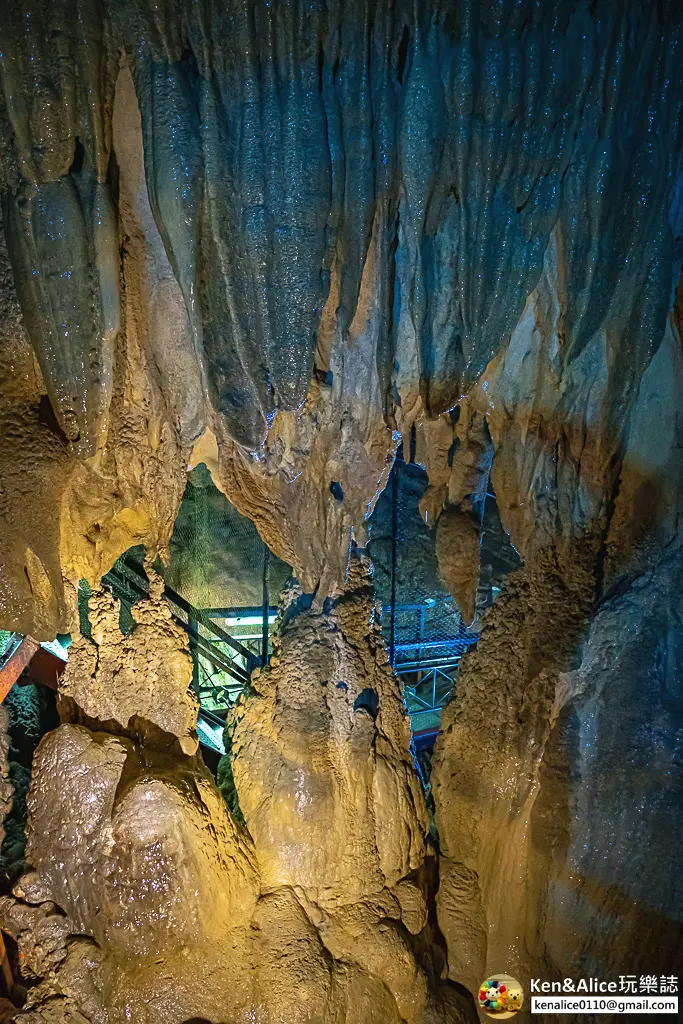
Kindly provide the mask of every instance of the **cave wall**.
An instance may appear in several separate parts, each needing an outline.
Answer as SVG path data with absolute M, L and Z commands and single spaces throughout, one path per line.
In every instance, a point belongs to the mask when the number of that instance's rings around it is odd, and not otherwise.
M 678 882 L 681 718 L 676 617 L 681 556 L 681 343 L 671 318 L 618 433 L 611 432 L 605 338 L 596 337 L 580 377 L 553 379 L 552 364 L 562 299 L 557 293 L 557 263 L 546 255 L 546 271 L 503 358 L 490 366 L 471 397 L 487 420 L 496 448 L 492 474 L 502 518 L 525 566 L 507 577 L 494 606 L 486 613 L 478 646 L 466 659 L 458 680 L 457 696 L 444 713 L 431 776 L 442 848 L 439 919 L 449 945 L 449 970 L 470 985 L 505 964 L 519 976 L 567 977 L 590 969 L 600 976 L 619 975 L 618 964 L 628 962 L 643 973 L 673 971 L 681 956 L 681 900 Z M 573 419 L 561 409 L 570 394 Z
M 3 535 L 0 625 L 46 638 L 74 623 L 76 580 L 97 581 L 120 553 L 137 543 L 165 557 L 189 467 L 204 462 L 218 486 L 313 595 L 235 724 L 234 773 L 249 836 L 221 809 L 192 747 L 192 715 L 177 637 L 152 616 L 121 656 L 118 637 L 81 651 L 63 690 L 66 723 L 46 741 L 34 782 L 33 856 L 48 862 L 51 765 L 74 787 L 63 843 L 79 846 L 78 804 L 94 786 L 102 799 L 101 829 L 87 848 L 106 878 L 143 858 L 127 830 L 140 800 L 159 800 L 149 834 L 166 850 L 168 819 L 188 821 L 162 886 L 196 930 L 175 998 L 156 961 L 181 932 L 160 932 L 129 970 L 134 1000 L 153 985 L 155 1013 L 220 1018 L 220 1005 L 201 1003 L 215 979 L 196 974 L 200 948 L 225 942 L 228 962 L 263 964 L 259 991 L 279 993 L 273 1019 L 294 1001 L 294 977 L 325 989 L 324 1009 L 307 996 L 301 1020 L 442 1020 L 460 1012 L 443 977 L 473 989 L 489 969 L 527 973 L 666 969 L 680 951 L 680 835 L 672 816 L 681 792 L 679 638 L 682 198 L 680 61 L 683 16 L 674 2 L 389 2 L 213 4 L 26 0 L 1 12 L 0 179 L 3 237 L 0 253 L 0 519 Z M 438 741 L 432 780 L 440 845 L 440 890 L 420 876 L 431 917 L 411 940 L 420 902 L 410 889 L 406 913 L 395 888 L 430 870 L 431 853 L 415 854 L 418 814 L 393 677 L 377 664 L 381 644 L 346 620 L 344 593 L 364 587 L 349 569 L 349 545 L 366 546 L 368 518 L 413 427 L 416 457 L 429 477 L 419 507 L 433 534 L 440 577 L 469 621 L 474 614 L 487 490 L 524 565 L 508 576 L 464 665 Z M 16 936 L 53 935 L 59 972 L 36 953 L 36 975 L 53 979 L 44 996 L 93 1021 L 121 1013 L 126 996 L 109 986 L 119 919 L 98 932 L 55 876 L 6 905 Z M 312 909 L 326 886 L 338 894 L 343 857 L 297 804 L 296 772 L 310 773 L 314 813 L 354 837 L 348 857 L 365 850 L 374 880 L 332 924 Z M 230 900 L 205 933 L 196 922 L 225 882 L 224 860 L 239 864 L 251 901 L 232 940 Z M 196 848 L 207 885 L 187 907 L 176 894 Z M 284 920 L 294 937 L 289 966 L 277 965 L 271 936 Z M 99 1003 L 66 980 L 97 960 Z M 386 800 L 402 826 L 381 848 L 375 816 Z M 135 654 L 144 634 L 158 653 L 171 641 L 171 667 Z M 353 688 L 377 690 L 379 702 L 350 711 Z M 332 671 L 348 688 L 327 699 L 321 683 Z M 378 962 L 368 968 L 369 938 L 380 931 Z M 369 622 L 366 596 L 348 605 Z
M 201 462 L 188 474 L 186 488 L 169 543 L 169 559 L 162 573 L 167 585 L 180 594 L 197 609 L 260 608 L 263 603 L 265 570 L 269 604 L 276 605 L 280 593 L 291 574 L 291 568 L 268 552 L 253 523 L 239 514 L 214 484 L 209 469 Z

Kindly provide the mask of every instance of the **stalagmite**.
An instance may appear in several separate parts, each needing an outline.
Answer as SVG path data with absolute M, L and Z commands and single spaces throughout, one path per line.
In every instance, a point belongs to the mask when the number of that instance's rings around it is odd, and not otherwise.
M 96 1023 L 183 1021 L 197 1011 L 211 1019 L 276 1021 L 377 1020 L 424 1024 L 435 1011 L 454 1024 L 462 1019 L 462 998 L 440 978 L 441 961 L 426 914 L 432 875 L 424 870 L 425 856 L 432 858 L 423 798 L 408 752 L 409 734 L 400 695 L 379 634 L 367 565 L 352 563 L 347 588 L 334 597 L 325 611 L 314 611 L 299 591 L 285 601 L 278 652 L 254 684 L 232 722 L 235 780 L 247 830 L 233 821 L 200 759 L 183 748 L 183 737 L 144 717 L 139 691 L 162 647 L 157 624 L 168 616 L 158 592 L 139 613 L 143 628 L 132 631 L 138 653 L 112 675 L 105 659 L 125 644 L 108 601 L 94 597 L 94 671 L 79 650 L 64 677 L 65 711 L 88 725 L 66 722 L 43 739 L 36 754 L 29 806 L 27 859 L 35 868 L 15 885 L 15 896 L 0 900 L 0 922 L 43 981 L 18 1020 L 50 1020 L 55 1006 L 77 1005 Z M 164 701 L 172 709 L 188 686 L 188 646 L 166 629 L 166 642 L 176 654 L 163 662 L 179 690 Z M 103 672 L 121 705 L 139 712 L 125 722 L 108 709 L 106 721 L 96 722 L 87 707 L 102 685 Z M 32 952 L 39 929 L 51 928 L 53 950 L 45 964 L 43 950 Z

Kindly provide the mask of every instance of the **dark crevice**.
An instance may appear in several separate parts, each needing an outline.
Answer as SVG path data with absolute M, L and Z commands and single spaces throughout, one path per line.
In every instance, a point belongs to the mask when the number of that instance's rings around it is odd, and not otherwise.
M 42 395 L 39 401 L 38 408 L 38 422 L 60 438 L 65 445 L 69 443 L 67 438 L 58 421 L 48 395 Z
M 80 137 L 76 137 L 75 143 L 74 156 L 69 171 L 70 174 L 77 174 L 82 171 L 85 159 L 85 151 L 82 143 Z
M 398 50 L 397 67 L 397 79 L 400 85 L 403 85 L 406 73 L 410 41 L 410 32 L 408 26 L 405 24 Z
M 31 593 L 33 596 L 33 587 L 30 575 L 28 569 L 27 565 L 24 565 L 23 570 Z
M 372 688 L 366 687 L 356 698 L 354 702 L 354 711 L 365 711 L 371 716 L 373 720 L 376 720 L 379 710 L 379 697 L 376 691 Z
M 389 266 L 387 288 L 388 292 L 387 315 L 387 335 L 390 360 L 394 363 L 394 355 L 396 348 L 395 338 L 398 318 L 396 314 L 396 309 L 399 298 L 399 292 L 397 288 L 397 258 L 400 218 L 400 209 L 397 203 L 388 256 Z M 387 380 L 383 401 L 386 414 L 391 414 L 391 402 L 387 400 L 392 397 L 392 387 L 391 374 L 386 374 L 384 365 L 379 365 L 379 356 L 380 350 L 378 346 L 378 372 L 380 381 Z M 393 382 L 393 396 L 397 406 L 401 405 L 400 398 L 395 382 Z
M 115 153 L 112 147 L 109 158 L 107 173 L 107 180 L 110 190 L 114 206 L 118 205 L 120 186 L 120 177 L 119 168 Z
M 605 590 L 605 582 L 608 554 L 608 540 L 612 521 L 616 508 L 617 502 L 621 488 L 621 466 L 624 456 L 624 442 L 622 441 L 611 460 L 609 472 L 615 474 L 612 487 L 605 507 L 605 519 L 600 546 L 596 559 L 595 580 L 595 598 L 597 603 L 606 597 Z
M 318 49 L 318 59 L 317 63 L 318 79 L 318 91 L 322 96 L 323 90 L 323 76 L 325 57 L 323 44 L 320 42 Z

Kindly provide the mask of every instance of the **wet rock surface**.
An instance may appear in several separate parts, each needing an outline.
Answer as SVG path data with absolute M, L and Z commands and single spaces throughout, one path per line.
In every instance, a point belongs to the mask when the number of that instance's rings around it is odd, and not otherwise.
M 631 417 L 614 425 L 607 410 L 609 373 L 600 336 L 586 349 L 583 375 L 553 378 L 552 363 L 559 309 L 557 264 L 547 258 L 544 277 L 502 360 L 491 364 L 473 398 L 486 413 L 496 452 L 491 470 L 501 517 L 526 565 L 506 578 L 495 606 L 486 613 L 477 649 L 465 657 L 456 697 L 444 715 L 431 777 L 442 849 L 439 921 L 448 941 L 450 974 L 474 986 L 503 960 L 516 974 L 578 975 L 588 965 L 605 978 L 627 959 L 645 974 L 656 961 L 664 972 L 680 957 L 676 871 L 669 856 L 672 825 L 664 819 L 679 801 L 678 729 L 673 662 L 679 640 L 671 625 L 672 577 L 680 570 L 680 472 L 680 399 L 670 391 L 682 371 L 679 339 L 669 325 L 634 397 Z M 654 849 L 659 879 L 638 886 L 648 869 L 631 867 Z M 635 947 L 636 920 L 653 933 L 652 945 Z M 561 410 L 571 394 L 572 420 Z M 657 432 L 649 414 L 660 408 Z M 662 804 L 653 792 L 660 789 L 668 795 Z M 673 896 L 664 910 L 663 891 Z
M 89 599 L 91 637 L 78 636 L 71 647 L 69 661 L 60 682 L 60 694 L 73 700 L 89 719 L 114 723 L 125 730 L 136 718 L 178 738 L 185 753 L 194 753 L 197 748 L 196 730 L 198 703 L 191 689 L 192 665 L 187 634 L 173 619 L 170 608 L 162 599 L 164 582 L 151 571 L 150 596 L 135 604 L 131 612 L 135 626 L 125 637 L 119 630 L 119 604 L 108 591 L 101 591 Z
M 187 448 L 208 429 L 215 439 L 219 486 L 298 576 L 306 592 L 342 581 L 350 532 L 364 544 L 364 520 L 386 480 L 398 439 L 417 418 L 450 412 L 507 344 L 541 275 L 550 239 L 558 236 L 565 287 L 558 366 L 580 373 L 593 337 L 604 330 L 613 420 L 621 418 L 664 329 L 679 252 L 669 224 L 670 195 L 679 162 L 681 24 L 672 4 L 623 9 L 606 0 L 587 7 L 480 4 L 447 13 L 437 5 L 382 4 L 365 13 L 352 2 L 297 15 L 296 5 L 240 7 L 88 1 L 82 21 L 69 8 L 33 1 L 3 14 L 4 147 L 2 184 L 5 231 L 23 315 L 68 452 L 88 456 L 79 466 L 65 527 L 96 548 L 66 553 L 93 579 L 134 542 L 165 549 L 182 490 Z M 475 530 L 467 506 L 454 543 L 473 557 Z M 302 519 L 318 525 L 310 532 L 295 528 Z
M 427 839 L 426 810 L 408 750 L 409 731 L 399 692 L 376 626 L 368 566 L 353 562 L 348 587 L 319 612 L 296 591 L 285 602 L 279 652 L 234 715 L 233 768 L 246 827 L 235 822 L 200 757 L 117 732 L 115 719 L 100 731 L 67 722 L 46 736 L 37 748 L 29 805 L 27 858 L 33 867 L 0 902 L 0 926 L 17 941 L 25 972 L 34 982 L 19 1021 L 86 1020 L 92 1024 L 184 1022 L 198 1014 L 205 1020 L 280 1022 L 432 1022 L 436 1006 L 450 1007 L 443 1021 L 467 1020 L 467 1005 L 440 978 L 444 965 L 426 909 L 433 878 L 424 866 L 434 855 Z M 88 670 L 83 658 L 72 660 L 69 673 Z M 323 669 L 332 692 L 321 699 Z M 263 814 L 274 802 L 281 810 L 276 817 Z M 315 660 L 302 652 L 319 648 Z
M 349 590 L 329 599 L 323 611 L 297 609 L 297 599 L 286 609 L 276 649 L 268 668 L 252 677 L 252 694 L 227 725 L 232 737 L 233 767 L 240 806 L 263 861 L 260 869 L 266 885 L 301 885 L 318 905 L 327 909 L 379 893 L 421 866 L 425 850 L 426 818 L 422 795 L 408 750 L 409 728 L 397 682 L 388 664 L 373 606 L 372 582 L 360 565 L 351 564 Z
M 0 463 L 3 483 L 0 492 L 0 519 L 4 541 L 0 555 L 0 608 L 5 629 L 31 632 L 38 637 L 52 638 L 64 625 L 66 613 L 60 563 L 59 510 L 62 489 L 72 463 L 65 439 L 59 432 L 22 320 L 7 256 L 4 232 L 0 232 L 0 355 L 3 384 L 0 395 Z
M 298 578 L 302 590 L 285 611 L 278 653 L 233 722 L 234 771 L 246 831 L 231 819 L 196 755 L 187 648 L 153 596 L 128 639 L 118 637 L 108 598 L 93 601 L 101 636 L 76 642 L 64 689 L 64 724 L 40 746 L 29 804 L 32 867 L 0 913 L 37 981 L 19 1021 L 117 1021 L 429 1022 L 457 1020 L 463 1009 L 446 978 L 471 988 L 500 963 L 522 974 L 669 970 L 679 952 L 681 836 L 671 812 L 681 801 L 679 639 L 683 179 L 681 175 L 681 15 L 675 3 L 384 3 L 175 3 L 26 0 L 1 12 L 0 193 L 3 227 L 0 251 L 0 625 L 44 639 L 75 625 L 77 580 L 97 581 L 134 544 L 165 557 L 190 466 L 204 462 L 216 485 Z M 440 892 L 395 681 L 372 623 L 370 594 L 349 551 L 368 542 L 367 527 L 401 444 L 421 466 L 418 584 L 444 584 L 469 622 L 482 580 L 502 585 L 445 714 L 434 763 Z M 496 558 L 482 557 L 495 534 Z

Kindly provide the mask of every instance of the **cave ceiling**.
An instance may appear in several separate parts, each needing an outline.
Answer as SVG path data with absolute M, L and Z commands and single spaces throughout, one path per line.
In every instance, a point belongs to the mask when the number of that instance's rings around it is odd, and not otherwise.
M 366 543 L 365 520 L 385 482 L 400 437 L 424 423 L 426 459 L 436 459 L 435 429 L 448 449 L 449 420 L 491 367 L 496 367 L 508 420 L 519 419 L 538 397 L 508 393 L 520 384 L 500 367 L 523 320 L 544 338 L 537 369 L 547 393 L 535 412 L 552 423 L 543 445 L 574 444 L 569 435 L 599 433 L 601 453 L 587 486 L 600 492 L 620 449 L 639 383 L 663 337 L 681 258 L 676 183 L 680 160 L 680 11 L 676 4 L 584 3 L 148 4 L 137 2 L 7 5 L 2 15 L 2 211 L 11 276 L 4 277 L 12 343 L 24 357 L 27 338 L 40 373 L 31 395 L 6 397 L 7 417 L 23 415 L 44 387 L 54 428 L 35 439 L 37 464 L 54 465 L 53 516 L 62 522 L 61 555 L 21 542 L 7 573 L 42 578 L 43 614 L 52 625 L 66 614 L 61 575 L 97 577 L 135 541 L 165 549 L 183 488 L 183 468 L 197 442 L 220 487 L 299 576 L 305 589 L 329 591 L 341 580 L 350 538 Z M 502 413 L 480 400 L 479 432 Z M 317 522 L 304 536 L 292 526 L 303 517 Z M 433 519 L 450 499 L 434 496 Z M 329 494 L 336 480 L 344 501 Z

